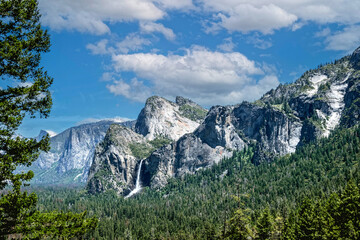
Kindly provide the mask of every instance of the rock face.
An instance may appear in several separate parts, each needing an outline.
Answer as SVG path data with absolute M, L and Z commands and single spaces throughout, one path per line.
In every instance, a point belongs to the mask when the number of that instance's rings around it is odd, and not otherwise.
M 360 47 L 353 54 L 335 62 L 307 72 L 293 84 L 281 85 L 276 89 L 270 91 L 259 100 L 253 103 L 244 102 L 235 106 L 216 106 L 211 108 L 202 124 L 192 133 L 185 135 L 175 142 L 155 151 L 144 161 L 144 165 L 142 181 L 152 188 L 164 187 L 170 177 L 180 177 L 185 174 L 194 172 L 203 167 L 208 167 L 219 161 L 225 156 L 230 156 L 233 150 L 239 150 L 254 142 L 256 148 L 255 155 L 253 160 L 255 164 L 272 161 L 274 156 L 283 155 L 294 152 L 298 146 L 312 140 L 322 137 L 327 137 L 340 123 L 350 126 L 359 122 L 360 110 Z
M 97 149 L 90 170 L 87 184 L 87 188 L 90 193 L 97 193 L 106 191 L 113 188 L 118 193 L 126 196 L 135 185 L 136 173 L 141 160 L 146 158 L 156 149 L 165 144 L 178 139 L 185 134 L 192 132 L 197 128 L 205 115 L 207 111 L 190 100 L 180 97 L 176 97 L 176 103 L 172 102 L 160 97 L 155 96 L 147 99 L 145 106 L 140 113 L 135 124 L 134 131 L 128 128 L 117 126 L 111 126 L 104 139 Z
M 85 124 L 70 128 L 50 138 L 50 151 L 41 153 L 38 159 L 32 164 L 31 169 L 36 173 L 32 183 L 40 184 L 58 184 L 81 183 L 85 183 L 88 176 L 88 172 L 92 162 L 96 145 L 103 140 L 107 131 L 111 124 L 115 123 L 112 121 L 100 121 L 100 122 Z M 42 130 L 37 138 L 39 140 L 48 133 Z M 127 122 L 125 124 L 132 124 Z
M 92 162 L 87 183 L 88 192 L 97 193 L 113 189 L 124 196 L 134 188 L 137 173 L 141 161 L 140 176 L 141 183 L 156 189 L 167 184 L 169 178 L 182 176 L 216 164 L 225 157 L 231 157 L 234 150 L 240 150 L 250 146 L 255 147 L 254 164 L 272 161 L 277 156 L 293 153 L 298 146 L 319 138 L 326 137 L 340 125 L 346 127 L 359 123 L 360 114 L 360 47 L 354 53 L 335 62 L 306 72 L 295 82 L 291 84 L 281 85 L 265 94 L 261 99 L 252 103 L 246 102 L 232 106 L 214 106 L 208 112 L 188 99 L 177 97 L 175 103 L 156 96 L 148 99 L 136 122 L 129 123 L 126 127 L 112 124 L 105 136 L 105 132 L 97 133 L 100 137 L 89 142 L 101 141 L 101 137 L 104 139 L 96 149 Z M 68 173 L 92 161 L 88 159 L 93 155 L 89 149 L 86 153 L 80 150 L 80 145 L 87 146 L 87 136 L 69 131 L 64 139 L 54 142 L 47 161 L 39 159 L 38 166 L 45 168 L 55 166 L 58 173 Z M 85 166 L 74 175 L 86 179 Z M 81 161 L 71 161 L 66 159 L 74 159 L 81 154 Z M 58 149 L 65 149 L 59 158 Z
M 205 120 L 194 133 L 187 134 L 171 145 L 162 148 L 156 151 L 145 161 L 144 168 L 144 181 L 154 188 L 163 187 L 171 177 L 180 177 L 186 174 L 195 172 L 199 169 L 210 166 L 218 162 L 224 157 L 231 157 L 233 150 L 240 150 L 247 146 L 252 142 L 258 143 L 258 162 L 265 161 L 270 161 L 271 157 L 275 155 L 281 155 L 294 152 L 300 140 L 302 124 L 298 118 L 290 117 L 275 108 L 260 107 L 254 104 L 245 102 L 236 106 L 216 106 L 211 108 Z
M 160 97 L 154 96 L 147 99 L 145 106 L 139 114 L 135 127 L 136 132 L 144 136 L 149 140 L 153 140 L 159 136 L 165 137 L 172 140 L 176 140 L 185 134 L 192 132 L 198 127 L 200 122 L 206 114 L 206 110 L 189 100 L 179 97 L 177 99 L 177 104 Z
M 90 193 L 104 192 L 110 189 L 115 189 L 118 193 L 129 192 L 131 187 L 134 187 L 134 179 L 136 176 L 136 170 L 139 160 L 135 155 L 134 150 L 134 146 L 141 146 L 144 148 L 151 148 L 151 144 L 147 143 L 144 137 L 134 132 L 130 129 L 119 125 L 111 125 L 104 140 L 100 143 L 96 149 L 93 162 L 89 172 L 89 179 L 87 184 L 87 188 Z

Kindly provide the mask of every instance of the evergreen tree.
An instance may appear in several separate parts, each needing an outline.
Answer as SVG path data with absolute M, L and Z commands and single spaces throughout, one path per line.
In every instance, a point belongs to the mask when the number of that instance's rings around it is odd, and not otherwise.
M 240 199 L 239 197 L 233 197 L 238 201 L 239 207 L 234 213 L 234 216 L 228 221 L 227 226 L 228 226 L 225 233 L 225 238 L 231 240 L 245 240 L 252 236 L 252 231 L 250 223 L 250 218 L 249 214 L 251 209 L 245 208 L 243 203 Z
M 37 159 L 40 150 L 45 151 L 49 149 L 48 136 L 39 141 L 16 136 L 17 130 L 26 116 L 33 118 L 38 115 L 42 118 L 49 115 L 52 102 L 49 88 L 53 80 L 40 65 L 41 54 L 49 51 L 50 43 L 49 33 L 41 28 L 37 0 L 0 0 L 0 74 L 1 80 L 6 82 L 7 88 L 0 88 L 0 189 L 2 193 L 0 201 L 0 239 L 7 236 L 16 237 L 36 238 L 60 236 L 64 239 L 68 236 L 80 236 L 86 228 L 93 229 L 96 225 L 96 219 L 86 219 L 84 214 L 45 213 L 41 214 L 36 210 L 37 196 L 33 193 L 29 194 L 20 188 L 35 175 L 32 171 L 17 173 L 13 173 L 19 165 L 28 166 Z
M 256 227 L 258 238 L 259 239 L 263 240 L 268 239 L 271 237 L 273 230 L 273 221 L 269 208 L 267 208 L 269 207 L 265 208 L 260 217 L 257 221 Z
M 339 211 L 337 224 L 340 226 L 341 232 L 340 234 L 342 238 L 350 237 L 350 239 L 360 239 L 360 194 L 359 189 L 352 179 L 347 185 L 340 197 Z
M 295 227 L 296 231 L 295 239 L 311 239 L 315 236 L 316 228 L 314 224 L 314 220 L 316 217 L 314 209 L 314 205 L 312 201 L 308 198 L 305 198 L 302 202 L 298 212 L 298 218 L 297 223 Z

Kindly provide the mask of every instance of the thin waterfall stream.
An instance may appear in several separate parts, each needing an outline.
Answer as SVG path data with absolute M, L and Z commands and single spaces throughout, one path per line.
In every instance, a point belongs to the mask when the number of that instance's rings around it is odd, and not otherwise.
M 143 158 L 140 162 L 138 170 L 137 175 L 135 186 L 135 188 L 126 196 L 124 197 L 127 198 L 128 198 L 134 195 L 140 191 L 141 189 L 140 177 L 142 162 L 143 162 Z

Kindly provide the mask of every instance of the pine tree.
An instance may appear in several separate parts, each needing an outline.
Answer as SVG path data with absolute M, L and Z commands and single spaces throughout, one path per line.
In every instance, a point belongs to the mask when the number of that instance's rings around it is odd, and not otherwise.
M 350 234 L 356 239 L 360 238 L 360 194 L 359 189 L 356 185 L 352 179 L 347 185 L 340 197 L 339 213 L 338 217 L 337 222 L 341 230 L 341 237 L 346 238 Z
M 272 234 L 273 230 L 273 221 L 269 208 L 265 208 L 260 217 L 257 221 L 256 227 L 258 238 L 262 240 L 269 239 Z
M 41 118 L 48 118 L 52 103 L 49 88 L 54 81 L 40 65 L 41 54 L 49 51 L 50 43 L 49 33 L 41 28 L 37 0 L 0 0 L 0 74 L 1 80 L 6 82 L 7 88 L 0 88 L 0 189 L 2 193 L 0 201 L 0 238 L 7 236 L 32 238 L 77 236 L 83 234 L 85 229 L 93 229 L 96 225 L 97 219 L 86 219 L 85 214 L 57 213 L 40 213 L 36 210 L 37 196 L 33 193 L 29 194 L 21 189 L 34 175 L 32 171 L 17 173 L 13 173 L 19 165 L 28 166 L 36 160 L 41 150 L 45 151 L 49 149 L 48 136 L 39 141 L 16 136 L 16 132 L 25 117 L 35 118 L 37 114 Z

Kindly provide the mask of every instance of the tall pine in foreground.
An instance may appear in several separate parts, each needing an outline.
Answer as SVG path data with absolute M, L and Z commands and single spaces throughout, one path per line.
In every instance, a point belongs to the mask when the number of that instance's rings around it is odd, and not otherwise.
M 0 238 L 25 238 L 29 239 L 52 238 L 80 238 L 88 230 L 94 229 L 97 222 L 95 218 L 87 219 L 84 213 L 78 214 L 53 212 L 47 213 L 41 213 L 36 210 L 37 196 L 33 193 L 29 194 L 21 189 L 34 175 L 32 171 L 17 173 L 13 173 L 19 165 L 29 166 L 35 161 L 41 151 L 49 150 L 48 136 L 38 142 L 34 139 L 23 138 L 16 135 L 16 131 L 26 116 L 33 118 L 37 117 L 48 118 L 52 104 L 49 88 L 54 81 L 40 65 L 41 54 L 49 51 L 50 43 L 49 34 L 41 28 L 37 0 L 0 0 L 0 76 L 6 88 L 0 88 L 0 189 L 1 193 L 0 204 Z

